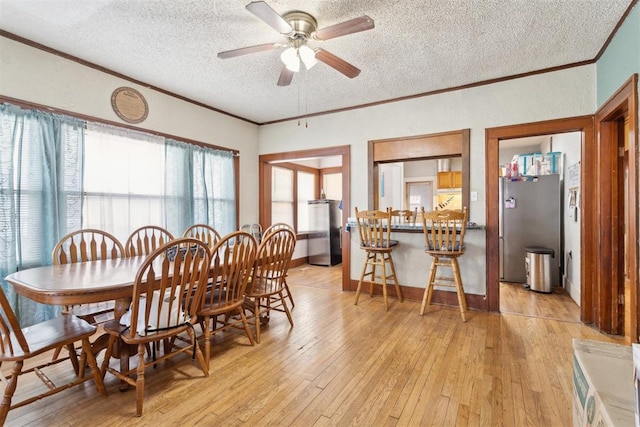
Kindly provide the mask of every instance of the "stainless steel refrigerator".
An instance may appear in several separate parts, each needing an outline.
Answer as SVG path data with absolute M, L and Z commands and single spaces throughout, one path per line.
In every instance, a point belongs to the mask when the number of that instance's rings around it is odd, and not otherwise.
M 500 273 L 501 281 L 521 283 L 526 283 L 525 252 L 526 247 L 535 246 L 548 248 L 554 250 L 554 256 L 551 260 L 552 264 L 551 273 L 551 285 L 555 286 L 560 284 L 560 270 L 562 257 L 561 248 L 561 199 L 559 174 L 537 176 L 537 180 L 527 176 L 528 181 L 511 181 L 506 178 L 500 178 L 500 222 Z
M 341 238 L 341 218 L 340 201 L 323 199 L 321 200 L 312 200 L 308 202 L 309 222 L 308 249 L 308 255 L 309 263 L 315 265 L 332 266 L 342 262 Z

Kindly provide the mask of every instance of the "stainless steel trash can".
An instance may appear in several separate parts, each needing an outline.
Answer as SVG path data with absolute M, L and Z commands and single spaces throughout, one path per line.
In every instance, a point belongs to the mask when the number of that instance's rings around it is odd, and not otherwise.
M 531 290 L 547 293 L 552 292 L 551 273 L 551 269 L 552 263 L 551 258 L 555 258 L 554 250 L 549 248 L 534 246 L 524 248 L 526 253 L 525 260 L 526 276 L 527 284 Z

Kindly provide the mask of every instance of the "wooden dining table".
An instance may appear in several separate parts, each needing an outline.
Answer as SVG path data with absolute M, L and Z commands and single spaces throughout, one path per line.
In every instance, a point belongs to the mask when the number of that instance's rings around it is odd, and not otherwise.
M 117 319 L 127 311 L 132 298 L 133 286 L 136 273 L 146 257 L 120 258 L 37 267 L 16 272 L 6 276 L 6 281 L 13 286 L 16 293 L 37 302 L 50 305 L 71 305 L 102 302 L 114 300 L 116 302 L 115 315 Z
M 128 310 L 132 299 L 134 281 L 139 268 L 145 260 L 145 256 L 122 258 L 37 267 L 16 272 L 9 275 L 5 279 L 14 289 L 17 294 L 43 304 L 64 306 L 71 305 L 115 301 L 115 310 L 114 315 L 117 320 Z M 117 354 L 120 359 L 121 369 L 128 370 L 130 349 L 126 346 L 120 345 Z M 93 353 L 97 353 L 106 347 L 109 337 L 105 334 L 97 338 L 92 344 Z

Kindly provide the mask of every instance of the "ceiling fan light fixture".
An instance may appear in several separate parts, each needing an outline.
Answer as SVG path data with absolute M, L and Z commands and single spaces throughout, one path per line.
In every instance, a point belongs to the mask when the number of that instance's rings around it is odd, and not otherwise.
M 283 51 L 280 57 L 283 63 L 290 71 L 294 72 L 298 72 L 300 68 L 300 60 L 297 49 L 293 47 L 290 47 Z
M 315 56 L 316 55 L 315 51 L 306 45 L 301 45 L 298 50 L 299 56 L 306 68 L 308 70 L 312 68 L 318 62 Z

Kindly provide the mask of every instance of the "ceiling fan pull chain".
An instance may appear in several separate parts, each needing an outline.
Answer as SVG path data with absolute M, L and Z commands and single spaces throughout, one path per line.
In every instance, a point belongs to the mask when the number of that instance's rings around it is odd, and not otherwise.
M 304 115 L 305 119 L 305 128 L 308 128 L 308 88 L 307 77 L 308 71 L 305 71 L 303 79 L 304 87 L 305 107 Z
M 301 89 L 301 84 L 300 79 L 298 79 L 297 90 L 297 99 L 298 119 L 298 128 L 301 124 L 301 92 L 300 87 Z

